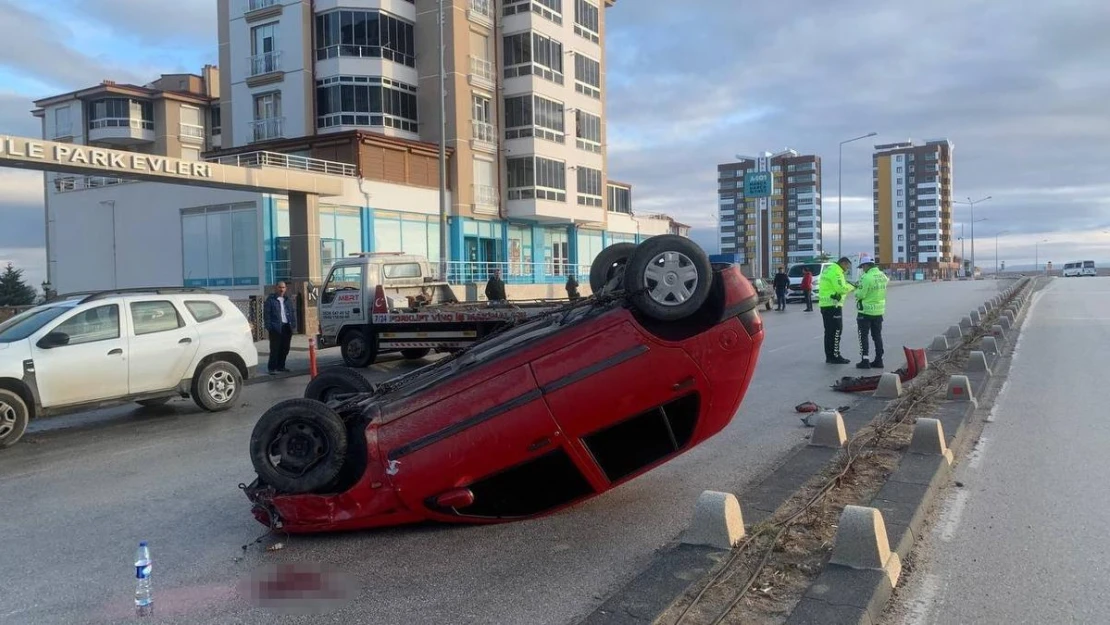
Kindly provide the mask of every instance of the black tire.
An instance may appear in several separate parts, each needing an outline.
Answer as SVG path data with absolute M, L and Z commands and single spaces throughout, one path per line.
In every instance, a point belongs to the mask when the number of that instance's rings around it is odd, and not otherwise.
M 284 493 L 307 493 L 327 488 L 339 476 L 346 458 L 348 443 L 347 433 L 342 419 L 326 405 L 317 401 L 305 399 L 291 399 L 277 403 L 261 416 L 253 429 L 250 440 L 250 455 L 252 463 L 261 481 Z
M 624 276 L 624 289 L 632 293 L 632 303 L 644 315 L 660 321 L 676 321 L 692 315 L 704 304 L 710 293 L 712 278 L 712 266 L 705 251 L 690 239 L 676 235 L 658 235 L 647 239 L 639 245 L 628 262 Z M 650 267 L 654 276 L 647 275 Z M 677 292 L 681 285 L 683 293 Z
M 400 352 L 405 359 L 416 360 L 424 358 L 431 352 L 430 348 L 414 348 L 410 349 L 402 349 Z
M 164 405 L 169 402 L 173 398 L 169 397 L 162 397 L 160 398 L 155 398 L 140 400 L 136 401 L 137 404 L 143 407 L 156 407 Z
M 349 330 L 343 334 L 340 340 L 341 353 L 346 366 L 354 368 L 366 368 L 375 362 L 377 354 L 377 346 L 376 335 L 371 332 L 363 330 Z
M 219 412 L 234 408 L 237 398 L 242 394 L 243 382 L 242 374 L 235 365 L 226 361 L 214 361 L 204 366 L 198 374 L 194 376 L 191 386 L 191 396 L 198 407 L 208 412 Z
M 637 246 L 633 243 L 623 242 L 611 245 L 603 249 L 594 260 L 591 266 L 589 279 L 592 293 L 599 294 L 614 276 L 626 266 Z
M 10 447 L 20 440 L 26 431 L 30 415 L 28 407 L 22 398 L 16 393 L 6 389 L 0 389 L 0 449 Z
M 309 382 L 304 392 L 304 398 L 326 403 L 340 395 L 367 393 L 372 393 L 376 387 L 371 383 L 360 373 L 352 369 L 340 367 L 333 367 L 324 370 Z

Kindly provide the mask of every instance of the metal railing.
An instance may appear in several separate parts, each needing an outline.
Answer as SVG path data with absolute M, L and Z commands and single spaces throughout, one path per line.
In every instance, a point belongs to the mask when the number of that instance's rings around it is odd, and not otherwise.
M 492 276 L 494 269 L 501 269 L 501 279 L 507 284 L 563 284 L 572 273 L 580 284 L 588 284 L 590 264 L 572 264 L 568 262 L 474 262 L 452 261 L 447 263 L 447 283 L 454 285 L 473 283 L 483 284 Z M 268 284 L 290 279 L 290 261 L 267 261 L 265 278 Z M 442 280 L 440 273 L 440 263 L 430 259 L 429 264 L 433 279 Z M 330 263 L 324 262 L 323 274 L 330 272 Z
M 491 61 L 474 56 L 470 56 L 470 71 L 471 75 L 481 80 L 489 83 L 493 83 L 493 66 Z
M 140 182 L 139 180 L 125 179 L 115 177 L 101 176 L 59 176 L 54 179 L 53 184 L 54 188 L 57 193 L 61 193 L 85 190 Z
M 277 117 L 275 118 L 259 119 L 251 122 L 251 137 L 250 142 L 257 142 L 275 139 L 283 137 L 283 117 Z
M 179 135 L 185 137 L 189 137 L 203 139 L 205 135 L 205 130 L 203 125 L 188 124 L 183 122 L 179 124 Z
M 476 209 L 485 209 L 480 212 L 486 212 L 491 214 L 496 212 L 499 205 L 499 196 L 498 191 L 494 186 L 474 184 L 472 185 L 473 197 L 473 202 Z
M 496 143 L 496 130 L 493 124 L 476 120 L 472 120 L 472 139 L 482 142 L 492 144 Z
M 147 120 L 137 117 L 102 117 L 98 118 L 90 119 L 89 125 L 90 129 L 123 128 L 127 128 L 141 130 L 154 130 L 154 120 Z
M 492 20 L 492 6 L 493 0 L 469 0 L 469 9 L 473 14 Z
M 208 162 L 241 167 L 276 167 L 351 177 L 357 176 L 356 166 L 352 164 L 330 161 L 308 157 L 267 151 L 256 151 L 246 153 L 211 157 L 204 159 Z
M 250 69 L 250 77 L 262 75 L 281 70 L 281 49 L 275 51 L 267 52 L 249 57 Z
M 278 4 L 278 0 L 248 0 L 247 7 L 247 12 L 255 11 L 274 6 Z

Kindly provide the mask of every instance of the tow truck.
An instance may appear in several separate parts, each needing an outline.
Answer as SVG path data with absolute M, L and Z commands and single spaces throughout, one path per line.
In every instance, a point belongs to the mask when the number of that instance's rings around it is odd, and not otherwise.
M 354 253 L 333 263 L 318 302 L 319 326 L 317 345 L 321 348 L 339 346 L 345 365 L 354 368 L 369 367 L 381 353 L 398 352 L 406 359 L 422 359 L 433 351 L 444 352 L 458 351 L 492 333 L 566 304 L 567 300 L 521 300 L 501 302 L 460 302 L 449 283 L 435 278 L 427 257 L 399 252 Z

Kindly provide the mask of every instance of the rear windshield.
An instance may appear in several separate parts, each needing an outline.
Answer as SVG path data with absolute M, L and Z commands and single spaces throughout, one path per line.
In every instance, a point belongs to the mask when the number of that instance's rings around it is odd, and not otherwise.
M 798 278 L 803 277 L 804 271 L 807 267 L 814 276 L 818 275 L 821 271 L 822 264 L 818 263 L 811 264 L 797 265 L 790 268 L 788 276 Z

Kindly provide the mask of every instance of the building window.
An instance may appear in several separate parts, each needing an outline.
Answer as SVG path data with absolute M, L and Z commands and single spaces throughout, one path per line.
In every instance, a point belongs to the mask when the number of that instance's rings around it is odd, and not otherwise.
M 508 200 L 531 199 L 543 199 L 555 201 L 566 201 L 566 167 L 564 162 L 536 156 L 512 158 L 507 160 Z
M 92 102 L 90 106 L 89 129 L 109 128 L 113 127 L 150 130 L 154 130 L 154 122 L 153 107 L 151 102 L 124 98 L 104 98 Z
M 181 154 L 180 158 L 183 160 L 194 161 L 199 161 L 201 160 L 200 156 L 201 152 L 199 148 L 182 145 L 181 148 Z
M 366 11 L 335 10 L 316 16 L 317 60 L 340 57 L 381 58 L 415 68 L 415 41 L 413 24 L 383 11 Z
M 594 207 L 601 207 L 603 202 L 602 188 L 603 190 L 602 173 L 600 170 L 579 166 L 576 171 L 577 177 L 577 204 Z
M 902 253 L 903 251 L 904 253 L 904 246 L 898 246 L 898 252 Z
M 271 92 L 255 95 L 253 110 L 254 118 L 252 122 L 252 141 L 256 142 L 279 138 L 283 136 L 283 126 L 281 114 L 281 92 Z
M 562 103 L 535 94 L 505 98 L 505 114 L 506 140 L 533 136 L 558 143 L 565 143 L 565 111 Z
M 526 32 L 513 35 L 507 35 L 504 39 L 505 79 L 532 74 L 561 85 L 564 84 L 563 63 L 563 45 L 558 41 L 533 32 Z
M 508 251 L 509 275 L 527 275 L 532 274 L 533 252 L 532 226 L 508 225 Z
M 588 0 L 575 0 L 575 17 L 574 32 L 578 35 L 583 37 L 595 43 L 600 43 L 600 12 L 599 8 Z
M 600 153 L 602 140 L 601 117 L 579 110 L 576 113 L 576 145 L 580 149 L 596 153 Z
M 579 53 L 575 53 L 575 87 L 577 92 L 591 97 L 599 100 L 601 96 L 601 89 L 600 66 L 599 62 L 583 55 Z
M 276 38 L 277 22 L 251 27 L 251 59 L 250 76 L 258 76 L 280 70 L 280 53 L 276 45 Z
M 897 235 L 897 240 L 900 241 L 904 241 L 904 235 Z
M 182 210 L 183 285 L 189 287 L 217 287 L 256 286 L 260 285 L 258 260 L 259 250 L 257 210 L 255 204 L 242 204 L 202 207 Z
M 504 0 L 503 16 L 509 16 L 521 13 L 532 12 L 558 25 L 562 25 L 562 0 Z
M 392 79 L 376 76 L 336 76 L 316 81 L 317 109 L 317 128 L 328 128 L 342 126 L 369 126 L 388 127 L 415 133 L 418 128 L 416 87 Z
M 182 105 L 180 108 L 179 135 L 183 139 L 188 139 L 197 142 L 203 142 L 205 135 L 205 129 L 202 114 L 200 109 L 196 107 Z
M 897 195 L 899 196 L 903 196 L 903 189 L 897 189 Z
M 498 207 L 498 197 L 495 174 L 495 167 L 493 162 L 485 159 L 475 158 L 473 162 L 474 186 L 474 205 L 492 208 Z
M 53 137 L 55 138 L 72 136 L 72 127 L 70 115 L 71 107 L 67 105 L 58 108 L 54 110 L 54 130 Z
M 903 212 L 897 212 L 897 217 L 898 219 L 902 219 L 904 214 Z
M 631 189 L 616 185 L 608 185 L 608 211 L 613 212 L 627 214 L 631 214 Z

